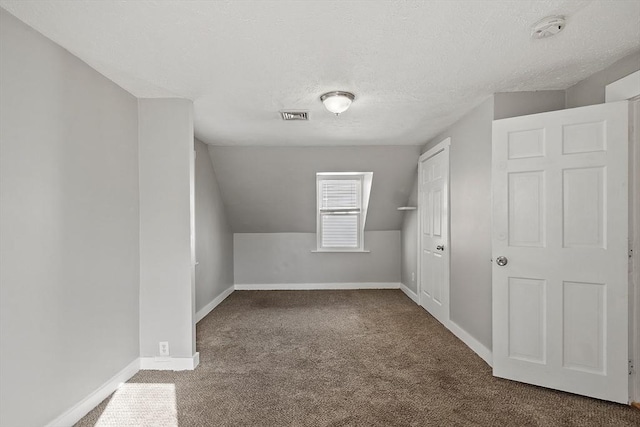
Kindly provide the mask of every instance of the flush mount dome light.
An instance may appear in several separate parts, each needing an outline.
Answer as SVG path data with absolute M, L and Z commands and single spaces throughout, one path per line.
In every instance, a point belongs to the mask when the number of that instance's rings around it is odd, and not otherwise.
M 350 106 L 355 97 L 353 93 L 342 91 L 334 91 L 323 94 L 320 99 L 323 103 L 326 109 L 332 113 L 338 115 L 347 110 Z

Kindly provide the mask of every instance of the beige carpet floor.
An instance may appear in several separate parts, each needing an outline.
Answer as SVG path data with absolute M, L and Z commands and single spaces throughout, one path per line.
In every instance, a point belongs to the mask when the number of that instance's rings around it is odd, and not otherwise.
M 356 426 L 640 426 L 640 411 L 632 408 L 492 377 L 490 367 L 437 321 L 397 290 L 364 290 L 360 291 L 236 291 L 197 325 L 197 345 L 201 362 L 194 372 L 140 371 L 125 387 L 103 402 L 79 422 L 77 426 L 123 427 L 130 426 Z

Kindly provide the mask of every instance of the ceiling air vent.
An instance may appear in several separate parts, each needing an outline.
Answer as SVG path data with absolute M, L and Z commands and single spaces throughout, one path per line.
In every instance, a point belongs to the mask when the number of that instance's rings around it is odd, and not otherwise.
M 282 117 L 282 119 L 286 121 L 295 120 L 309 120 L 309 112 L 307 111 L 281 111 L 280 113 Z

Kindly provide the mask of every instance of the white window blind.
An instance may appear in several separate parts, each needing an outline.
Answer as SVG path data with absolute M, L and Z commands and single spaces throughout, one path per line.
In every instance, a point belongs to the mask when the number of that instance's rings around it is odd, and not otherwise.
M 362 207 L 362 176 L 343 178 L 331 177 L 318 177 L 318 196 L 319 220 L 318 224 L 319 242 L 319 249 L 342 249 L 353 250 L 362 249 L 361 211 Z
M 334 215 L 322 215 L 322 235 L 321 244 L 323 248 L 359 248 L 358 236 L 359 220 L 359 214 L 336 214 Z
M 360 207 L 359 194 L 360 180 L 340 180 L 330 179 L 330 180 L 321 180 L 321 196 L 322 204 L 321 209 L 326 211 L 329 210 L 336 210 L 359 209 Z

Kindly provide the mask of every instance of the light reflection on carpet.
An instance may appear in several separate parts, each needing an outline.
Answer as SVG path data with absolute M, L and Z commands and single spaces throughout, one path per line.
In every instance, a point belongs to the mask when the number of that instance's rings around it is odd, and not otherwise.
M 145 426 L 154 427 L 178 427 L 175 384 L 133 383 L 125 383 L 120 386 L 111 399 L 94 427 L 141 427 Z

